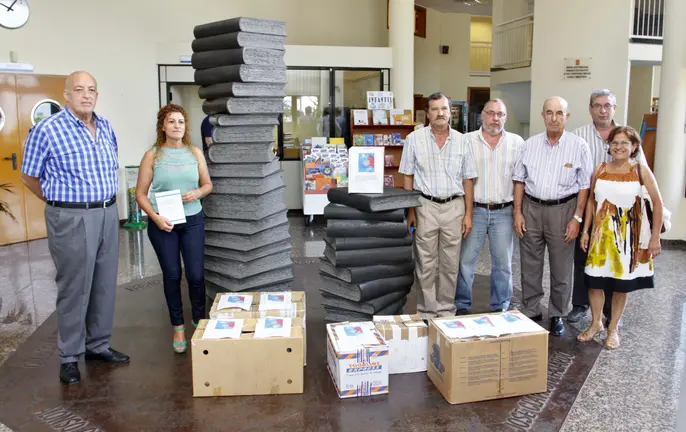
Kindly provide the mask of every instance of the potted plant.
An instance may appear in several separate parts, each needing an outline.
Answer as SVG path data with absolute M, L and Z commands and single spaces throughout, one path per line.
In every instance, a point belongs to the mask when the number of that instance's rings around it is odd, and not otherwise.
M 2 200 L 0 200 L 0 214 L 5 214 L 11 218 L 14 222 L 18 222 L 17 221 L 10 208 L 8 203 Z M 12 186 L 11 184 L 0 184 L 0 191 L 5 191 L 12 194 L 15 193 L 11 190 Z

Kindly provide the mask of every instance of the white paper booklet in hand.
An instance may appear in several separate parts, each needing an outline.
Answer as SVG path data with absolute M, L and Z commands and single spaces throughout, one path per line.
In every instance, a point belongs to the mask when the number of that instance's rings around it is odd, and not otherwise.
M 239 308 L 243 310 L 248 310 L 251 308 L 253 297 L 252 295 L 234 294 L 227 294 L 229 293 L 221 295 L 217 308 L 219 310 L 235 308 Z
M 254 334 L 254 338 L 284 337 L 290 337 L 291 333 L 292 322 L 292 318 L 276 317 L 267 317 L 258 319 Z
M 203 339 L 218 339 L 229 338 L 236 339 L 240 338 L 244 319 L 210 319 L 203 333 Z
M 268 310 L 282 310 L 291 308 L 292 300 L 292 292 L 263 292 L 261 295 L 259 310 L 261 311 Z
M 171 191 L 161 192 L 155 194 L 156 201 L 158 210 L 158 214 L 168 219 L 172 225 L 186 223 L 186 219 L 180 190 L 176 189 Z

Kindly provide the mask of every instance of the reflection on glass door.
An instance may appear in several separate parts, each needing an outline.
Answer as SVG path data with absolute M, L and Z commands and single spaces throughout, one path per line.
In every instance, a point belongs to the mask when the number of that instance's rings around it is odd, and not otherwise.
M 287 73 L 286 96 L 284 100 L 283 127 L 283 159 L 289 160 L 300 159 L 300 146 L 305 140 L 317 136 L 330 136 L 329 131 L 322 121 L 326 109 L 328 114 L 329 96 L 329 70 L 288 69 Z
M 350 118 L 352 109 L 367 109 L 367 91 L 381 91 L 388 90 L 389 85 L 388 80 L 388 70 L 335 70 L 334 75 L 334 95 L 335 107 L 334 112 L 335 118 L 333 124 L 334 132 L 330 136 L 343 137 L 348 145 L 352 145 L 350 133 Z

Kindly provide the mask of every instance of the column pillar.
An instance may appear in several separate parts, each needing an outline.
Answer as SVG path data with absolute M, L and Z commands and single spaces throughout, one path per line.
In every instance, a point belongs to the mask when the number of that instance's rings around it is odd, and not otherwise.
M 414 101 L 414 31 L 415 23 L 414 0 L 390 0 L 389 9 L 389 45 L 392 49 L 392 64 L 390 84 L 390 90 L 394 93 L 395 107 L 399 109 L 413 109 Z
M 686 0 L 665 0 L 663 42 L 659 108 L 654 166 L 655 176 L 666 207 L 672 212 L 672 230 L 665 236 L 672 238 L 686 238 L 683 228 L 679 227 L 684 212 L 679 210 L 684 199 L 686 171 L 686 52 L 686 27 L 682 21 L 686 14 Z

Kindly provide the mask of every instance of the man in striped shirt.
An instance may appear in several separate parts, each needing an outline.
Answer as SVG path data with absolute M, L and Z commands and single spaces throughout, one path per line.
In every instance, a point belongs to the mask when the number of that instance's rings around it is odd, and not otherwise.
M 478 176 L 474 184 L 473 228 L 462 244 L 455 303 L 458 315 L 468 314 L 472 304 L 472 287 L 477 262 L 486 237 L 488 236 L 492 267 L 490 281 L 490 310 L 496 312 L 507 310 L 512 296 L 512 275 L 511 271 L 513 247 L 513 188 L 512 175 L 514 163 L 519 157 L 524 145 L 524 140 L 518 135 L 504 130 L 507 113 L 505 103 L 497 98 L 486 103 L 481 113 L 482 127 L 478 130 L 464 135 L 475 162 Z
M 609 153 L 609 147 L 608 136 L 615 127 L 619 126 L 614 120 L 616 109 L 616 95 L 608 89 L 594 90 L 590 96 L 589 111 L 592 122 L 576 129 L 572 132 L 584 139 L 589 145 L 593 161 L 594 168 L 601 163 L 610 161 L 612 157 Z M 589 306 L 588 288 L 584 285 L 584 272 L 587 255 L 580 246 L 580 235 L 577 239 L 574 259 L 575 263 L 572 302 L 573 307 L 568 316 L 568 321 L 573 323 L 578 321 L 587 315 Z M 611 315 L 612 290 L 605 290 L 605 298 L 604 313 L 608 321 Z M 643 153 L 639 148 L 637 160 L 641 163 L 646 163 Z
M 455 293 L 462 236 L 467 236 L 472 227 L 473 180 L 478 175 L 462 134 L 450 128 L 450 102 L 443 93 L 435 93 L 428 98 L 426 109 L 430 125 L 410 133 L 406 138 L 399 169 L 404 176 L 404 189 L 421 191 L 420 201 L 422 205 L 416 209 L 410 208 L 407 216 L 409 232 L 414 232 L 415 261 L 415 277 L 419 288 L 417 309 L 424 319 L 440 316 L 455 316 Z
M 93 112 L 98 98 L 96 79 L 86 72 L 75 72 L 66 79 L 64 95 L 67 103 L 64 110 L 41 121 L 30 130 L 25 145 L 21 177 L 25 185 L 38 197 L 46 202 L 45 212 L 49 249 L 56 268 L 58 332 L 57 346 L 61 364 L 59 379 L 66 384 L 75 384 L 81 380 L 77 362 L 84 352 L 86 360 L 97 360 L 112 363 L 127 363 L 130 357 L 112 349 L 110 345 L 118 268 L 118 214 L 116 205 L 118 157 L 117 141 L 110 123 Z
M 544 295 L 542 280 L 545 248 L 548 249 L 550 268 L 550 295 L 548 311 L 550 319 L 550 330 L 553 335 L 560 336 L 565 332 L 562 316 L 566 316 L 572 289 L 574 242 L 578 235 L 588 196 L 593 168 L 590 151 L 587 143 L 576 135 L 564 131 L 569 115 L 567 102 L 558 96 L 545 100 L 542 114 L 547 130 L 526 140 L 520 159 L 516 162 L 513 174 L 514 186 L 514 231 L 520 239 L 522 293 L 523 313 L 535 320 L 542 320 L 541 301 Z

